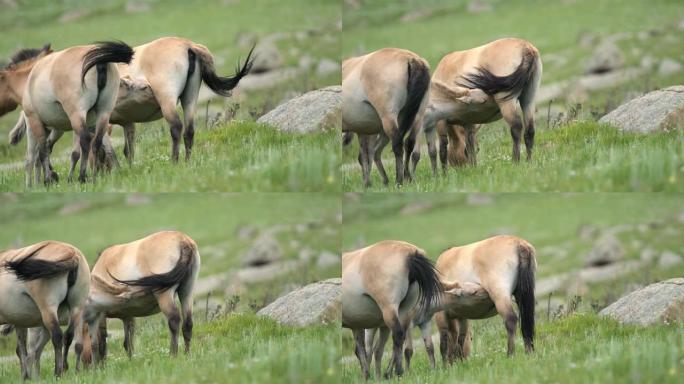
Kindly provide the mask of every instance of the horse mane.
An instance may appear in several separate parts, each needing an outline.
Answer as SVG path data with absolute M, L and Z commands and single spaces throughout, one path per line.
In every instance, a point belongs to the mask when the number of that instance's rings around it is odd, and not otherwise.
M 10 62 L 5 67 L 5 69 L 15 69 L 22 64 L 26 63 L 35 59 L 45 52 L 48 54 L 52 52 L 49 44 L 47 44 L 41 48 L 26 48 L 22 49 L 17 52 L 10 58 Z

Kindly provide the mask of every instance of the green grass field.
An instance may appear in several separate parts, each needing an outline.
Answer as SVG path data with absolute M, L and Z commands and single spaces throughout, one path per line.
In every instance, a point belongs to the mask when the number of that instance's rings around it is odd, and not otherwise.
M 624 67 L 639 67 L 646 56 L 656 63 L 665 58 L 684 61 L 680 45 L 684 32 L 677 24 L 684 16 L 682 2 L 663 0 L 645 2 L 636 0 L 576 1 L 490 1 L 494 8 L 491 12 L 471 13 L 466 11 L 466 1 L 429 0 L 420 3 L 383 1 L 368 3 L 357 9 L 349 8 L 343 14 L 345 29 L 342 45 L 343 59 L 391 45 L 412 50 L 428 60 L 433 70 L 442 56 L 452 51 L 472 48 L 502 37 L 510 36 L 528 39 L 540 50 L 544 68 L 542 86 L 562 81 L 570 81 L 584 72 L 585 64 L 600 40 L 628 33 L 616 43 L 624 54 Z M 657 64 L 636 78 L 607 89 L 581 92 L 578 100 L 569 101 L 564 97 L 537 105 L 537 125 L 536 150 L 533 162 L 515 167 L 510 163 L 512 142 L 505 122 L 500 121 L 485 125 L 479 132 L 480 149 L 477 168 L 450 169 L 446 177 L 433 178 L 423 137 L 419 142 L 422 147 L 422 158 L 418 165 L 416 181 L 399 188 L 394 187 L 394 157 L 389 149 L 385 150 L 383 160 L 391 180 L 389 186 L 382 186 L 377 170 L 372 173 L 373 191 L 487 191 L 491 192 L 528 191 L 684 191 L 684 151 L 681 133 L 621 134 L 613 128 L 600 126 L 594 121 L 626 100 L 652 90 L 684 82 L 684 72 L 660 74 Z M 344 191 L 359 191 L 363 189 L 361 170 L 357 163 L 358 145 L 355 139 L 354 144 L 343 150 L 342 182 Z M 413 13 L 421 16 L 415 21 L 400 21 L 402 16 Z M 588 46 L 579 42 L 588 36 L 596 41 Z
M 561 273 L 576 271 L 584 265 L 585 257 L 599 234 L 621 226 L 629 227 L 616 235 L 625 247 L 625 260 L 639 260 L 644 249 L 652 249 L 657 255 L 666 250 L 683 255 L 684 244 L 682 240 L 684 203 L 680 195 L 627 193 L 603 194 L 494 194 L 481 196 L 449 193 L 395 194 L 376 193 L 363 195 L 346 194 L 343 206 L 344 221 L 342 239 L 343 250 L 351 250 L 385 239 L 401 239 L 422 247 L 433 261 L 447 248 L 480 240 L 499 233 L 513 234 L 529 240 L 537 250 L 537 281 Z M 546 309 L 546 296 L 538 299 L 536 353 L 526 357 L 520 336 L 516 339 L 518 355 L 506 359 L 505 331 L 499 317 L 473 322 L 473 356 L 467 362 L 431 372 L 422 342 L 414 342 L 414 362 L 410 371 L 398 383 L 494 382 L 505 378 L 510 382 L 676 382 L 684 371 L 683 329 L 681 325 L 640 327 L 622 326 L 611 320 L 599 318 L 595 312 L 636 287 L 669 278 L 684 276 L 684 262 L 668 268 L 653 262 L 634 272 L 612 280 L 578 285 L 577 289 L 554 291 L 552 299 L 561 301 L 563 309 Z M 353 354 L 353 342 L 350 331 L 344 329 L 342 346 L 344 382 L 362 382 L 360 368 Z M 581 237 L 582 228 L 593 228 L 596 233 L 589 238 Z M 388 343 L 383 364 L 388 362 L 390 350 Z M 414 340 L 420 340 L 416 329 L 413 334 Z
M 48 239 L 60 240 L 73 244 L 83 251 L 92 266 L 99 252 L 110 245 L 134 240 L 159 230 L 173 229 L 183 231 L 197 241 L 202 261 L 200 279 L 242 269 L 244 255 L 259 234 L 282 227 L 274 236 L 282 248 L 282 260 L 298 260 L 305 248 L 314 255 L 323 252 L 336 254 L 339 247 L 339 197 L 333 194 L 170 194 L 132 195 L 116 193 L 91 194 L 0 194 L 0 221 L 4 223 L 0 236 L 0 248 L 5 249 Z M 169 339 L 165 319 L 159 314 L 139 320 L 135 357 L 129 362 L 123 350 L 121 337 L 111 340 L 112 351 L 106 367 L 81 375 L 69 374 L 59 382 L 159 382 L 219 382 L 227 380 L 241 382 L 299 382 L 316 383 L 329 380 L 338 374 L 340 324 L 301 329 L 277 325 L 274 321 L 253 315 L 257 310 L 298 286 L 339 275 L 339 266 L 319 267 L 313 258 L 296 270 L 260 283 L 240 283 L 239 291 L 230 293 L 222 286 L 195 298 L 195 327 L 192 356 L 172 359 L 167 356 Z M 14 355 L 15 339 L 0 337 L 0 382 L 15 382 L 20 378 L 18 361 Z M 43 377 L 51 380 L 52 363 L 49 345 L 43 357 Z M 120 335 L 122 322 L 109 319 L 109 328 Z M 205 304 L 210 299 L 222 306 L 221 310 L 210 308 L 210 313 L 205 312 Z M 247 228 L 253 233 L 247 237 L 239 234 Z
M 195 144 L 192 162 L 176 166 L 170 165 L 171 140 L 165 120 L 137 125 L 136 160 L 131 168 L 126 164 L 123 154 L 122 129 L 114 128 L 115 144 L 122 167 L 94 182 L 83 184 L 65 182 L 73 134 L 67 132 L 58 144 L 53 155 L 62 182 L 50 190 L 64 191 L 339 191 L 340 136 L 327 131 L 306 135 L 278 132 L 274 127 L 258 126 L 253 123 L 257 118 L 296 94 L 339 83 L 339 74 L 318 74 L 315 67 L 300 75 L 267 89 L 237 92 L 231 99 L 220 98 L 198 104 Z M 267 0 L 254 2 L 196 1 L 142 1 L 150 6 L 149 12 L 127 13 L 125 0 L 90 1 L 82 2 L 66 0 L 58 2 L 46 1 L 22 2 L 18 8 L 5 7 L 0 17 L 3 33 L 0 37 L 0 64 L 20 48 L 41 46 L 50 41 L 55 50 L 100 40 L 120 39 L 133 46 L 164 36 L 182 36 L 206 45 L 215 56 L 218 74 L 232 74 L 237 61 L 245 58 L 249 48 L 242 40 L 269 38 L 284 33 L 274 43 L 283 55 L 283 67 L 297 67 L 302 56 L 307 55 L 315 62 L 323 58 L 337 60 L 339 56 L 339 32 L 334 29 L 340 17 L 339 3 L 330 0 L 277 2 Z M 0 142 L 0 191 L 23 191 L 25 141 L 12 148 L 4 137 Z M 18 118 L 18 110 L 0 118 L 0 136 L 5 137 Z M 234 118 L 226 122 L 207 124 L 207 109 L 210 122 L 219 110 Z M 59 22 L 61 16 L 80 12 L 80 16 L 70 22 Z M 44 190 L 39 186 L 31 190 Z

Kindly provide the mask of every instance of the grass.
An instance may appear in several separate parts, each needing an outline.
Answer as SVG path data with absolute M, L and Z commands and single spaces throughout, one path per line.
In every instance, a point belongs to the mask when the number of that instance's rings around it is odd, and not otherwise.
M 214 194 L 209 193 L 137 194 L 107 193 L 38 193 L 34 194 L 0 194 L 0 222 L 5 223 L 0 234 L 0 250 L 17 247 L 48 239 L 60 240 L 78 246 L 92 266 L 101 250 L 113 244 L 128 242 L 160 230 L 181 230 L 197 241 L 202 262 L 199 279 L 243 269 L 244 256 L 262 234 L 280 228 L 275 237 L 282 250 L 282 260 L 298 260 L 305 249 L 313 256 L 296 270 L 272 280 L 256 283 L 232 281 L 242 286 L 235 292 L 229 292 L 228 287 L 219 287 L 209 294 L 195 295 L 195 319 L 198 324 L 193 354 L 188 362 L 184 357 L 171 361 L 166 355 L 168 340 L 164 317 L 160 314 L 138 320 L 140 327 L 137 357 L 130 364 L 121 348 L 121 339 L 114 339 L 112 359 L 105 369 L 78 376 L 69 375 L 66 382 L 88 382 L 96 379 L 111 382 L 137 382 L 155 380 L 215 382 L 225 377 L 236 377 L 245 382 L 284 381 L 319 382 L 335 372 L 336 346 L 331 340 L 339 341 L 339 326 L 313 327 L 298 329 L 277 326 L 272 321 L 254 317 L 256 311 L 291 290 L 311 282 L 339 276 L 339 266 L 319 267 L 315 256 L 323 252 L 336 254 L 339 247 L 339 195 L 326 193 Z M 0 359 L 0 381 L 19 379 L 18 366 L 13 357 L 15 339 L 0 337 L 0 356 L 8 360 Z M 210 300 L 221 305 L 222 309 L 206 313 L 204 305 Z M 49 377 L 49 359 L 45 356 L 44 377 Z M 113 320 L 110 329 L 121 329 L 121 322 Z M 298 352 L 288 351 L 292 345 Z
M 616 235 L 625 251 L 625 260 L 638 260 L 647 248 L 657 256 L 666 251 L 682 255 L 684 250 L 681 233 L 684 229 L 684 202 L 680 194 L 628 193 L 511 193 L 489 194 L 435 193 L 347 193 L 343 202 L 342 250 L 352 250 L 386 239 L 404 240 L 423 248 L 433 261 L 447 248 L 470 243 L 498 234 L 511 234 L 526 238 L 537 250 L 537 280 L 558 274 L 575 272 L 584 266 L 586 256 L 601 234 L 623 227 Z M 411 371 L 400 380 L 404 383 L 445 382 L 494 382 L 503 379 L 513 382 L 676 382 L 684 371 L 683 325 L 638 327 L 622 326 L 610 320 L 597 317 L 596 312 L 636 287 L 671 278 L 684 276 L 684 263 L 663 268 L 654 260 L 633 273 L 611 280 L 559 289 L 551 297 L 563 304 L 562 309 L 546 310 L 546 297 L 538 298 L 536 319 L 538 324 L 535 355 L 529 356 L 520 353 L 509 359 L 505 358 L 505 332 L 499 317 L 473 322 L 473 357 L 446 370 L 431 371 L 421 342 L 414 342 L 415 353 Z M 342 337 L 343 377 L 344 382 L 361 382 L 360 368 L 354 356 L 351 332 L 345 330 Z M 522 341 L 517 337 L 517 351 L 523 351 Z M 383 368 L 388 361 L 390 350 L 387 346 Z M 420 340 L 418 330 L 413 330 L 413 340 Z
M 50 191 L 269 191 L 339 191 L 339 135 L 323 132 L 307 135 L 277 132 L 274 127 L 256 126 L 255 120 L 281 103 L 303 92 L 339 83 L 339 74 L 317 74 L 315 65 L 298 76 L 268 89 L 247 91 L 237 89 L 232 98 L 219 98 L 199 104 L 196 122 L 195 150 L 190 164 L 177 166 L 169 165 L 170 145 L 168 126 L 163 119 L 152 123 L 137 125 L 137 159 L 132 169 L 125 166 L 93 184 L 67 184 L 65 180 Z M 115 0 L 78 2 L 65 0 L 57 2 L 49 1 L 22 2 L 18 8 L 6 7 L 0 16 L 3 33 L 0 37 L 0 64 L 20 48 L 41 46 L 50 41 L 54 49 L 116 38 L 133 45 L 142 44 L 162 36 L 182 36 L 207 46 L 214 54 L 218 74 L 233 73 L 236 61 L 244 58 L 251 45 L 247 41 L 273 38 L 283 58 L 283 67 L 297 67 L 302 56 L 308 56 L 314 64 L 321 59 L 338 60 L 340 35 L 335 26 L 341 15 L 337 2 L 327 0 L 311 1 L 297 0 L 285 3 L 264 0 L 251 2 L 156 0 L 142 1 L 151 7 L 149 12 L 129 13 L 125 12 L 127 1 Z M 0 144 L 0 191 L 23 191 L 23 163 L 25 143 L 13 148 L 4 139 Z M 72 134 L 68 133 L 58 143 L 55 150 L 59 174 L 65 178 Z M 0 135 L 5 136 L 19 117 L 16 111 L 0 118 Z M 119 160 L 124 163 L 121 129 L 116 128 L 115 134 Z M 62 15 L 81 12 L 80 17 L 68 22 L 58 21 Z M 206 124 L 222 111 L 229 121 Z M 38 187 L 30 190 L 45 190 Z
M 540 50 L 544 68 L 542 87 L 557 82 L 569 82 L 572 90 L 573 79 L 583 74 L 586 62 L 592 55 L 596 45 L 605 39 L 625 34 L 617 43 L 623 54 L 626 67 L 639 67 L 644 58 L 650 57 L 655 65 L 636 78 L 611 88 L 578 94 L 578 100 L 566 100 L 565 94 L 558 99 L 538 105 L 535 159 L 529 164 L 514 166 L 510 162 L 512 141 L 506 125 L 500 121 L 485 126 L 479 131 L 480 150 L 477 167 L 451 170 L 448 176 L 433 180 L 424 142 L 415 182 L 399 188 L 381 185 L 377 172 L 373 172 L 373 192 L 478 191 L 501 192 L 530 191 L 550 192 L 557 191 L 605 192 L 610 191 L 683 191 L 684 159 L 682 133 L 622 134 L 615 129 L 596 125 L 597 119 L 627 100 L 651 90 L 684 83 L 684 71 L 667 75 L 658 72 L 658 63 L 665 58 L 684 61 L 680 45 L 684 32 L 677 25 L 684 15 L 681 2 L 662 0 L 648 2 L 609 0 L 598 2 L 587 0 L 563 2 L 533 1 L 490 1 L 494 8 L 491 12 L 471 13 L 466 11 L 467 1 L 428 0 L 420 3 L 409 1 L 378 1 L 346 9 L 343 15 L 345 30 L 341 52 L 345 58 L 389 46 L 397 46 L 414 51 L 428 60 L 433 70 L 445 53 L 478 46 L 501 37 L 512 36 L 529 40 Z M 343 152 L 342 182 L 344 191 L 359 191 L 363 189 L 361 170 L 357 162 L 358 147 L 356 143 Z M 390 149 L 386 149 L 383 159 L 389 176 L 394 179 L 394 160 Z M 425 14 L 412 22 L 400 21 L 401 17 L 412 12 Z M 586 47 L 579 43 L 583 36 L 593 36 L 595 43 Z M 550 105 L 552 112 L 546 115 Z

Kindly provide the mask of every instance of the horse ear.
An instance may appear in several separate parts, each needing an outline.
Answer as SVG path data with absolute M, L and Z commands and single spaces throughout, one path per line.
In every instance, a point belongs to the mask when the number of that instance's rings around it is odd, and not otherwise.
M 47 53 L 51 53 L 53 52 L 51 48 L 51 43 L 47 43 L 43 46 L 42 51 Z

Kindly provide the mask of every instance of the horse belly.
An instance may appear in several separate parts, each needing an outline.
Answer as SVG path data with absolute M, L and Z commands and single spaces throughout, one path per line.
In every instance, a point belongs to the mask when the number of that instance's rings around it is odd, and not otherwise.
M 53 102 L 51 103 L 34 105 L 34 108 L 43 124 L 47 127 L 54 129 L 65 131 L 72 130 L 72 126 L 68 116 L 64 110 L 58 102 Z
M 366 328 L 374 328 L 384 324 L 382 314 L 378 306 L 373 299 L 366 295 L 343 295 L 342 300 L 342 322 L 344 327 L 355 329 Z
M 107 316 L 115 318 L 146 317 L 160 312 L 157 300 L 153 295 L 144 295 L 146 296 L 128 300 L 125 302 L 117 305 L 106 310 Z
M 33 327 L 42 325 L 42 320 L 39 308 L 30 296 L 26 292 L 23 285 L 15 279 L 0 278 L 0 292 L 4 292 L 0 296 L 0 324 L 13 324 L 25 327 Z M 14 280 L 13 284 L 8 280 Z
M 459 108 L 455 114 L 454 118 L 448 120 L 449 122 L 461 125 L 478 124 L 482 124 L 491 122 L 501 119 L 501 114 L 498 105 L 493 101 L 488 101 L 482 104 L 474 105 L 467 105 L 461 108 Z
M 364 134 L 374 134 L 379 133 L 382 129 L 382 123 L 378 114 L 374 107 L 370 104 L 360 82 L 350 79 L 350 84 L 343 85 L 342 104 L 342 108 L 343 130 Z

